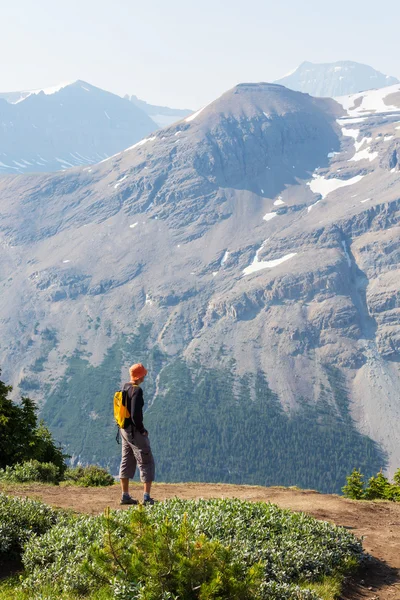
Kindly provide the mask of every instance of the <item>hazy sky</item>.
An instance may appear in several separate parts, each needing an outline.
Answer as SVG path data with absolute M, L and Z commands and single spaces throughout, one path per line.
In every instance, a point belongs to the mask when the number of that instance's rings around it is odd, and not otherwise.
M 347 59 L 366 63 L 388 74 L 400 77 L 400 55 L 398 47 L 400 16 L 400 0 L 386 0 L 381 4 L 367 0 L 336 0 L 329 2 L 321 0 L 205 0 L 194 2 L 179 0 L 0 0 L 0 92 L 40 88 L 80 79 L 121 95 L 134 93 L 148 102 L 195 109 L 207 103 L 237 83 L 247 81 L 273 81 L 306 60 L 314 62 L 328 62 Z

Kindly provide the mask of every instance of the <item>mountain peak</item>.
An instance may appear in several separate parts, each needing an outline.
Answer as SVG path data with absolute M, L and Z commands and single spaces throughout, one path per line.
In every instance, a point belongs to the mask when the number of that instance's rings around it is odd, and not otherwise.
M 35 89 L 0 93 L 0 98 L 4 99 L 11 104 L 17 104 L 25 100 L 30 96 L 42 94 L 49 96 L 57 93 L 66 88 L 74 86 L 75 87 L 80 87 L 88 92 L 95 87 L 90 84 L 81 80 L 62 82 L 56 85 L 48 87 Z
M 393 85 L 400 82 L 396 78 L 382 73 L 365 64 L 358 63 L 353 61 L 346 60 L 329 63 L 314 63 L 307 61 L 301 63 L 299 67 L 275 82 L 295 90 L 310 94 L 314 96 L 327 97 L 332 97 L 346 95 L 372 89 Z

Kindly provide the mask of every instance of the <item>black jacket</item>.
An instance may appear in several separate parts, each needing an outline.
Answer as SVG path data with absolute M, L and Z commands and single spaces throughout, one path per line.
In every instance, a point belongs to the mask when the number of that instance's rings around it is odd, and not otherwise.
M 143 393 L 142 389 L 138 386 L 136 386 L 131 383 L 126 383 L 123 388 L 123 391 L 126 391 L 128 395 L 128 409 L 131 415 L 131 419 L 125 419 L 124 429 L 125 429 L 133 424 L 136 429 L 141 433 L 144 433 L 145 429 L 143 425 L 143 405 L 144 407 Z

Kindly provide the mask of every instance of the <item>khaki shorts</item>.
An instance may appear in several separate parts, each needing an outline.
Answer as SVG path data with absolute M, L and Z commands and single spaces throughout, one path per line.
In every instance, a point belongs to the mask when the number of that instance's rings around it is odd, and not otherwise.
M 155 480 L 155 465 L 148 436 L 142 435 L 139 431 L 134 428 L 120 429 L 122 444 L 121 453 L 122 451 L 119 477 L 132 479 L 138 466 L 140 474 L 140 479 L 142 483 L 149 483 Z

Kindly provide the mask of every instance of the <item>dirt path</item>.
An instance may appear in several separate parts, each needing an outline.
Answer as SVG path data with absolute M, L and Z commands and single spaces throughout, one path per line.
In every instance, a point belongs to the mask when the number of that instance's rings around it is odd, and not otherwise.
M 255 501 L 269 501 L 275 503 L 281 507 L 308 513 L 321 520 L 326 520 L 347 528 L 359 537 L 363 537 L 364 548 L 372 557 L 370 563 L 347 588 L 341 600 L 400 600 L 400 504 L 385 502 L 356 502 L 333 495 L 325 495 L 312 491 L 304 491 L 296 489 L 272 488 L 218 484 L 155 484 L 153 490 L 155 499 L 162 500 L 177 496 L 185 499 L 208 498 L 237 498 Z M 0 490 L 15 495 L 37 498 L 56 507 L 70 508 L 80 512 L 95 514 L 102 512 L 106 507 L 119 508 L 119 489 L 115 486 L 107 488 L 88 488 L 44 486 L 35 485 L 13 486 L 0 486 Z M 135 483 L 131 488 L 132 495 L 141 498 L 141 487 Z

